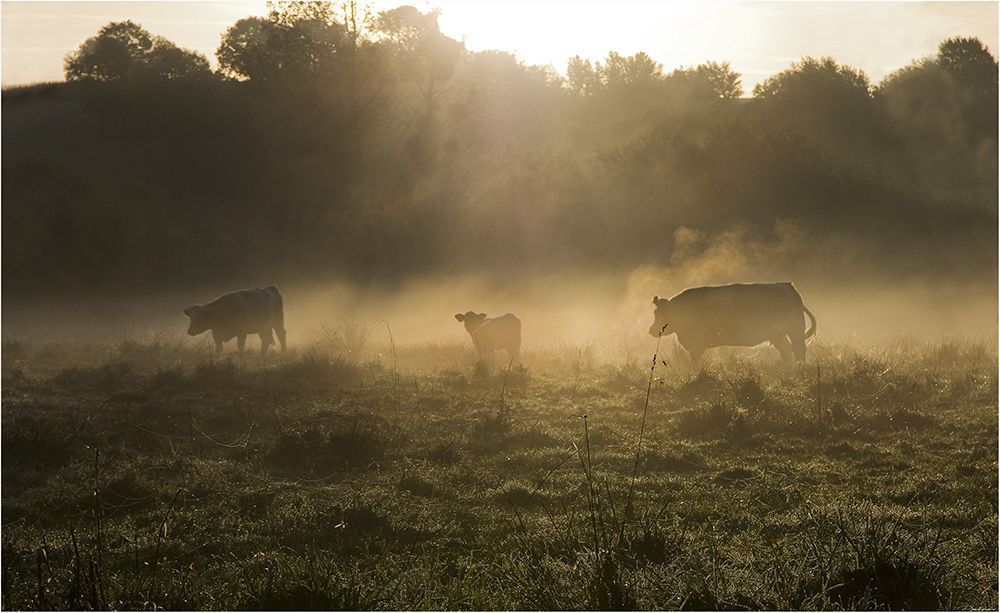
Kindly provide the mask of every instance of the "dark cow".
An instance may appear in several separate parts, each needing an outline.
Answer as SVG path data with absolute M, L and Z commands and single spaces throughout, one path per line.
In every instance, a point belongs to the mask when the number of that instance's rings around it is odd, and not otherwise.
M 725 286 L 689 288 L 670 299 L 653 298 L 655 308 L 654 321 L 648 332 L 655 337 L 676 333 L 678 341 L 691 355 L 692 365 L 697 365 L 706 349 L 721 346 L 753 346 L 769 341 L 780 353 L 785 361 L 794 357 L 803 362 L 806 350 L 805 340 L 816 333 L 816 321 L 791 283 L 772 283 L 768 284 L 734 284 Z M 811 327 L 804 331 L 803 312 L 810 319 Z
M 283 352 L 286 344 L 286 334 L 283 324 L 283 303 L 281 295 L 276 287 L 270 286 L 263 289 L 242 290 L 226 294 L 203 306 L 195 305 L 184 310 L 184 314 L 190 318 L 188 334 L 194 336 L 211 329 L 217 352 L 222 352 L 224 342 L 237 337 L 239 351 L 244 351 L 247 334 L 259 334 L 262 344 L 261 351 L 262 355 L 274 341 L 271 333 L 272 329 L 276 332 Z
M 469 311 L 464 314 L 456 314 L 455 318 L 459 321 L 464 323 L 465 328 L 470 335 L 480 360 L 492 361 L 493 351 L 505 350 L 514 362 L 518 359 L 521 342 L 521 322 L 517 317 L 510 313 L 494 318 L 487 318 L 486 314 Z

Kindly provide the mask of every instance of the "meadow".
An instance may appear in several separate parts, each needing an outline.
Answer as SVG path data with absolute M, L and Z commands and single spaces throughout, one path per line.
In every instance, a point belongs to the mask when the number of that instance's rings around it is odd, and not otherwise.
M 491 368 L 476 367 L 470 343 L 400 343 L 385 326 L 343 321 L 284 353 L 212 353 L 207 344 L 169 336 L 120 336 L 101 342 L 5 338 L 2 350 L 2 609 L 198 609 L 508 610 L 512 609 L 921 610 L 998 608 L 997 337 L 813 341 L 805 364 L 782 364 L 771 347 L 713 350 L 695 371 L 665 342 L 654 353 L 625 352 L 593 340 L 526 346 L 519 364 L 508 364 L 502 352 Z

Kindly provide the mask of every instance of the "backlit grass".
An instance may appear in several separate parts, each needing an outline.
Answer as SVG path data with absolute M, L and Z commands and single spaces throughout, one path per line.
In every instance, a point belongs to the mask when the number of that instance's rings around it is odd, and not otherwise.
M 997 608 L 997 350 L 995 338 L 915 342 L 867 347 L 813 343 L 807 363 L 787 366 L 754 351 L 720 351 L 697 373 L 654 356 L 624 359 L 589 345 L 528 348 L 520 365 L 482 372 L 462 347 L 424 345 L 365 352 L 369 330 L 346 327 L 311 346 L 279 355 L 222 355 L 162 339 L 93 345 L 3 342 L 2 483 L 3 608 L 360 609 L 993 609 Z

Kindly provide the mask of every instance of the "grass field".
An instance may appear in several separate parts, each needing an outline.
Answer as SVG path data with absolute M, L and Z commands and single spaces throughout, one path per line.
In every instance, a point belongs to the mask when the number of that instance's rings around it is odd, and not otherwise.
M 469 344 L 408 345 L 373 340 L 384 331 L 344 321 L 313 342 L 262 358 L 254 351 L 215 356 L 203 345 L 166 337 L 120 338 L 105 344 L 5 339 L 2 351 L 2 609 L 18 609 L 687 609 L 997 609 L 998 366 L 996 337 L 877 344 L 813 342 L 806 364 L 782 365 L 773 349 L 715 350 L 697 372 L 664 346 L 659 355 L 625 355 L 588 342 L 526 348 L 521 364 L 509 367 L 501 354 L 492 370 L 476 369 Z

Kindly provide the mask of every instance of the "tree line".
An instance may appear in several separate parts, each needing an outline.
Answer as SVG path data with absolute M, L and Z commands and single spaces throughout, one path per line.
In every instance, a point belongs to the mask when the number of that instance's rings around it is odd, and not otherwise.
M 790 227 L 823 250 L 774 255 L 781 273 L 812 270 L 842 278 L 877 268 L 893 275 L 997 275 L 997 60 L 977 38 L 952 38 L 940 43 L 936 55 L 918 59 L 874 85 L 863 72 L 828 58 L 805 58 L 759 84 L 747 95 L 730 64 L 710 62 L 669 72 L 648 54 L 568 59 L 565 76 L 499 51 L 471 52 L 439 30 L 437 13 L 404 6 L 378 13 L 357 2 L 274 2 L 267 16 L 240 19 L 222 35 L 214 72 L 205 56 L 183 49 L 130 21 L 109 23 L 65 59 L 65 82 L 3 91 L 3 288 L 11 297 L 63 288 L 138 291 L 197 283 L 235 284 L 299 276 L 391 284 L 411 275 L 479 271 L 503 276 L 571 267 L 626 268 L 676 259 L 679 237 L 738 231 L 766 240 Z M 831 258 L 836 245 L 847 245 L 864 256 Z

